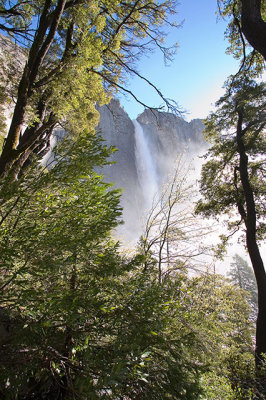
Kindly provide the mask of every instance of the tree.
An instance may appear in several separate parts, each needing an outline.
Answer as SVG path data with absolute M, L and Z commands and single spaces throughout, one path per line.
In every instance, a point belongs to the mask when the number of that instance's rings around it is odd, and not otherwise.
M 263 73 L 263 57 L 266 61 L 266 47 L 265 43 L 266 29 L 266 24 L 265 19 L 266 13 L 265 2 L 260 0 L 217 0 L 220 17 L 230 18 L 226 32 L 226 36 L 229 40 L 229 44 L 228 52 L 233 54 L 238 59 L 242 59 L 240 69 L 251 74 Z M 252 47 L 251 51 L 248 50 Z
M 248 396 L 249 390 L 254 388 L 254 379 L 250 379 L 254 371 L 254 358 L 252 352 L 253 348 L 252 337 L 254 333 L 254 328 L 249 320 L 250 307 L 249 307 L 245 293 L 239 288 L 233 286 L 225 277 L 214 274 L 207 273 L 189 279 L 187 285 L 184 289 L 189 300 L 189 305 L 186 306 L 189 317 L 187 322 L 192 323 L 193 329 L 201 339 L 201 345 L 204 349 L 201 360 L 203 363 L 208 365 L 207 370 L 201 375 L 201 380 L 204 391 L 203 398 L 208 400 L 227 399 L 241 400 L 245 399 L 249 400 L 253 397 Z
M 37 2 L 29 0 L 25 1 L 19 0 L 11 4 L 7 1 L 1 0 L 0 11 L 3 21 L 0 27 L 2 31 L 12 34 L 26 49 L 26 63 L 17 87 L 16 102 L 10 127 L 0 158 L 0 176 L 7 176 L 11 170 L 15 179 L 31 155 L 36 154 L 42 155 L 49 142 L 54 127 L 59 123 L 69 132 L 76 135 L 84 130 L 93 128 L 97 123 L 98 114 L 95 108 L 96 103 L 101 104 L 107 102 L 114 90 L 120 89 L 128 92 L 119 79 L 129 73 L 134 73 L 153 86 L 162 97 L 160 92 L 134 69 L 134 63 L 140 55 L 154 45 L 158 46 L 166 57 L 170 57 L 171 51 L 162 45 L 163 33 L 159 27 L 167 21 L 167 15 L 175 12 L 171 0 L 160 3 L 143 0 L 126 0 L 123 4 L 115 0 L 110 2 L 101 1 L 89 3 L 83 0 L 58 0 L 54 2 L 48 0 Z M 164 99 L 169 106 L 169 102 Z
M 265 15 L 265 3 L 260 0 L 241 0 L 242 5 L 241 12 L 241 18 L 242 30 L 246 38 L 252 47 L 263 55 L 263 56 L 266 61 L 266 46 L 265 42 L 266 32 L 266 22 L 262 18 L 262 9 Z
M 36 165 L 31 173 L 17 185 L 3 186 L 1 196 L 5 201 L 1 208 L 1 305 L 9 317 L 11 326 L 6 337 L 1 336 L 1 397 L 6 398 L 47 398 L 66 398 L 75 390 L 71 385 L 75 381 L 74 377 L 79 371 L 81 380 L 86 374 L 72 350 L 75 342 L 82 352 L 86 335 L 85 327 L 89 322 L 85 313 L 81 314 L 87 301 L 85 288 L 80 286 L 82 280 L 87 273 L 86 285 L 93 285 L 92 270 L 97 269 L 102 278 L 114 274 L 115 245 L 107 239 L 109 230 L 116 225 L 116 218 L 120 213 L 118 192 L 110 191 L 108 185 L 103 184 L 100 177 L 93 173 L 93 165 L 101 165 L 109 151 L 100 145 L 100 140 L 90 135 L 82 134 L 71 148 L 71 153 L 65 148 L 57 155 L 57 166 L 47 174 Z M 98 268 L 97 262 L 100 258 L 99 254 L 106 260 L 102 264 L 102 268 Z M 94 305 L 101 303 L 101 299 L 94 298 Z M 86 261 L 90 256 L 90 264 Z
M 21 179 L 1 186 L 1 197 L 6 200 L 1 207 L 0 234 L 0 269 L 1 273 L 0 294 L 0 393 L 3 400 L 50 399 L 111 399 L 124 398 L 149 400 L 167 398 L 172 399 L 197 400 L 204 389 L 201 385 L 201 376 L 211 363 L 214 368 L 218 363 L 217 354 L 229 354 L 233 342 L 247 351 L 250 341 L 250 327 L 246 318 L 248 311 L 247 304 L 240 290 L 214 276 L 191 278 L 174 270 L 159 283 L 157 266 L 149 265 L 148 271 L 143 271 L 143 254 L 138 253 L 133 257 L 121 256 L 117 243 L 112 240 L 110 232 L 118 224 L 121 211 L 119 205 L 119 192 L 103 182 L 94 170 L 96 166 L 101 166 L 110 152 L 96 136 L 83 133 L 74 141 L 67 137 L 55 150 L 54 167 L 47 171 L 35 163 Z
M 147 218 L 144 232 L 140 240 L 139 249 L 145 257 L 144 268 L 148 268 L 149 263 L 155 263 L 158 269 L 158 279 L 161 283 L 164 278 L 178 270 L 193 270 L 198 272 L 208 265 L 213 256 L 212 251 L 212 246 L 204 242 L 211 230 L 209 226 L 204 225 L 194 213 L 194 209 L 190 201 L 197 198 L 197 194 L 191 181 L 192 167 L 187 167 L 182 156 L 176 160 L 175 170 L 172 176 L 169 176 L 168 182 L 163 186 L 162 191 L 156 194 L 150 211 Z
M 177 315 L 181 317 L 177 304 L 183 312 L 189 302 L 183 295 L 181 278 L 170 285 L 163 287 L 157 282 L 154 271 L 143 272 L 137 256 L 132 259 L 126 259 L 119 254 L 117 243 L 112 240 L 109 232 L 118 224 L 121 211 L 119 205 L 119 191 L 113 190 L 94 171 L 96 165 L 101 166 L 110 152 L 96 136 L 83 133 L 74 142 L 69 138 L 57 148 L 55 167 L 45 172 L 37 163 L 18 181 L 1 187 L 1 197 L 6 201 L 2 204 L 0 225 L 1 273 L 0 295 L 1 301 L 0 326 L 0 392 L 3 399 L 93 399 L 118 398 L 159 399 L 164 397 L 196 400 L 201 391 L 199 377 L 203 366 L 197 363 L 200 354 L 193 356 L 192 350 L 198 348 L 199 340 L 189 325 L 173 324 L 172 319 Z
M 234 263 L 231 263 L 231 267 L 228 274 L 233 283 L 249 293 L 249 301 L 251 308 L 251 316 L 252 320 L 256 320 L 257 312 L 258 301 L 257 296 L 257 289 L 256 282 L 253 270 L 243 258 L 236 254 L 233 258 Z
M 154 199 L 152 207 L 147 218 L 145 229 L 140 241 L 139 249 L 145 256 L 144 269 L 148 268 L 149 263 L 155 263 L 158 270 L 158 279 L 161 283 L 165 277 L 174 274 L 178 270 L 189 270 L 199 271 L 206 267 L 212 256 L 212 250 L 211 246 L 204 243 L 204 239 L 211 233 L 210 227 L 202 224 L 195 215 L 191 200 L 197 196 L 193 187 L 193 183 L 189 183 L 192 168 L 186 166 L 182 157 L 176 161 L 175 171 L 163 188 L 161 193 L 157 193 Z
M 216 104 L 219 108 L 206 119 L 206 135 L 214 144 L 206 155 L 211 158 L 205 164 L 202 169 L 201 188 L 203 199 L 198 202 L 197 211 L 206 216 L 216 217 L 221 214 L 229 216 L 228 226 L 231 231 L 235 231 L 244 226 L 246 244 L 256 279 L 258 290 L 258 311 L 256 335 L 256 346 L 255 353 L 257 365 L 261 364 L 263 360 L 263 355 L 266 351 L 266 280 L 265 270 L 257 242 L 263 237 L 264 223 L 263 158 L 265 146 L 265 139 L 263 133 L 265 125 L 265 84 L 241 79 L 231 84 L 225 95 Z

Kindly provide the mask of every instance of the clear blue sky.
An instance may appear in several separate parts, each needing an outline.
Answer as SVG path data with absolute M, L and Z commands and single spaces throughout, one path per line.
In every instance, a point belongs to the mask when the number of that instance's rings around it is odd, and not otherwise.
M 238 62 L 230 55 L 224 54 L 228 43 L 224 37 L 224 33 L 226 26 L 226 22 L 221 20 L 217 21 L 216 10 L 217 5 L 216 0 L 180 0 L 177 18 L 179 22 L 184 21 L 182 28 L 170 30 L 166 40 L 170 44 L 178 42 L 179 48 L 173 62 L 165 67 L 163 57 L 159 51 L 148 57 L 142 58 L 138 65 L 138 70 L 161 90 L 165 97 L 174 99 L 184 109 L 191 112 L 184 117 L 188 120 L 195 118 L 203 118 L 209 113 L 211 106 L 223 93 L 222 86 L 227 77 L 238 70 Z M 155 92 L 137 78 L 132 78 L 128 83 L 128 88 L 134 92 L 142 102 L 151 106 L 159 106 L 162 102 Z M 135 118 L 144 108 L 133 100 L 120 97 L 121 103 L 131 118 Z

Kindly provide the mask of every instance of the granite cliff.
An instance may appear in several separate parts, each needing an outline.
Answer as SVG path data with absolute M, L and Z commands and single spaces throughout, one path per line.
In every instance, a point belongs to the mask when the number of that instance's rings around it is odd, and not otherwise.
M 100 121 L 98 130 L 108 145 L 114 145 L 117 149 L 111 159 L 116 163 L 103 169 L 106 181 L 114 182 L 116 186 L 124 189 L 121 201 L 124 211 L 124 217 L 125 225 L 120 232 L 129 239 L 134 239 L 141 231 L 141 223 L 143 216 L 151 205 L 153 197 L 159 190 L 173 170 L 175 161 L 180 154 L 184 154 L 187 162 L 196 157 L 206 149 L 206 143 L 203 138 L 203 124 L 201 120 L 195 119 L 188 123 L 182 118 L 170 113 L 146 110 L 138 116 L 136 121 L 132 121 L 120 104 L 118 100 L 112 100 L 109 104 L 100 108 Z

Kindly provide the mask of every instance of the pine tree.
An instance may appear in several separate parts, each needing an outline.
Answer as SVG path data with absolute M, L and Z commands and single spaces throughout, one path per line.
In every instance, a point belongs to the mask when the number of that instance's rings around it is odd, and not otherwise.
M 229 230 L 234 233 L 243 225 L 246 244 L 256 279 L 258 290 L 258 311 L 255 354 L 258 367 L 263 361 L 263 354 L 266 350 L 266 276 L 263 262 L 258 245 L 263 236 L 265 228 L 264 213 L 263 157 L 265 150 L 265 137 L 263 133 L 265 126 L 265 84 L 256 82 L 249 79 L 240 77 L 238 80 L 230 81 L 225 94 L 216 104 L 218 109 L 211 114 L 206 121 L 206 135 L 213 144 L 206 156 L 210 158 L 202 167 L 201 190 L 203 199 L 198 202 L 197 211 L 208 217 L 216 217 L 221 214 L 227 216 Z
M 255 278 L 254 273 L 252 269 L 244 259 L 237 254 L 233 258 L 233 262 L 231 263 L 231 267 L 228 275 L 234 284 L 238 286 L 249 293 L 249 301 L 252 311 L 251 315 L 252 321 L 256 319 L 258 303 L 257 294 L 257 287 Z

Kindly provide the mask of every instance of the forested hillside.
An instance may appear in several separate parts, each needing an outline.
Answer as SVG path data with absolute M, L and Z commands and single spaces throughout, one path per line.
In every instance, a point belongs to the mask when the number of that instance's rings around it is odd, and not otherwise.
M 173 173 L 171 179 L 147 217 L 146 228 L 132 252 L 127 252 L 114 237 L 114 231 L 122 222 L 121 191 L 106 183 L 99 171 L 108 164 L 115 149 L 107 145 L 95 131 L 99 121 L 98 107 L 107 104 L 115 93 L 123 91 L 147 108 L 151 107 L 128 90 L 126 83 L 134 74 L 150 85 L 161 98 L 167 109 L 178 114 L 180 110 L 146 77 L 137 72 L 137 61 L 144 54 L 157 47 L 169 60 L 175 51 L 164 44 L 164 29 L 175 29 L 178 6 L 171 1 L 70 0 L 0 1 L 1 54 L 0 113 L 1 146 L 0 165 L 0 398 L 4 400 L 112 399 L 249 400 L 266 398 L 266 275 L 259 245 L 265 234 L 265 184 L 263 180 L 265 144 L 265 85 L 257 79 L 264 69 L 265 2 L 247 0 L 218 0 L 218 14 L 228 20 L 229 51 L 240 61 L 240 70 L 225 83 L 225 93 L 205 122 L 205 137 L 210 143 L 200 181 L 201 196 L 196 205 L 191 201 L 193 190 L 181 163 Z M 199 271 L 195 258 L 212 252 L 221 257 L 229 239 L 236 231 L 240 234 L 251 261 L 252 269 L 236 254 L 229 278 L 215 274 L 213 265 L 206 262 L 204 270 Z M 201 245 L 209 229 L 197 226 L 197 215 L 218 219 L 221 214 L 227 223 L 219 244 Z M 50 149 L 50 140 L 55 128 L 65 129 L 66 135 L 53 150 L 54 156 L 48 166 L 40 162 Z

